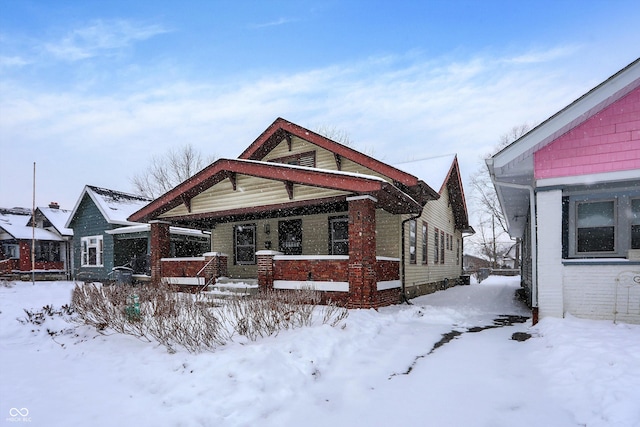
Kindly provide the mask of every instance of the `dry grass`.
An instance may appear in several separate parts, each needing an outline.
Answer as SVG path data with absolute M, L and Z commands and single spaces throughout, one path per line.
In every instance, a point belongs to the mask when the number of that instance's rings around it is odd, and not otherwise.
M 321 294 L 311 289 L 283 292 L 264 292 L 252 297 L 238 297 L 222 301 L 213 299 L 205 294 L 191 294 L 179 293 L 165 282 L 158 285 L 130 286 L 105 286 L 93 284 L 76 285 L 72 297 L 72 304 L 77 314 L 77 321 L 94 327 L 100 331 L 109 330 L 134 336 L 147 341 L 156 341 L 162 344 L 170 351 L 174 351 L 176 346 L 182 347 L 190 352 L 211 351 L 233 339 L 236 334 L 253 341 L 259 338 L 276 335 L 282 330 L 311 326 L 315 321 L 337 327 L 348 315 L 348 310 L 335 304 L 319 305 Z

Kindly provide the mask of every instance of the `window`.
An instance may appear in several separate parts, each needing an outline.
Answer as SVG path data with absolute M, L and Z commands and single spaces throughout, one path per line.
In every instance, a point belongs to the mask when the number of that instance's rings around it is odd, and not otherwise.
M 348 255 L 349 251 L 348 240 L 348 218 L 346 217 L 329 218 L 330 240 L 330 246 L 329 251 L 331 255 Z
M 256 228 L 255 224 L 246 224 L 242 225 L 238 225 L 234 227 L 234 245 L 235 263 L 238 265 L 248 265 L 256 263 L 255 255 L 256 249 Z
M 316 158 L 315 151 L 311 151 L 309 152 L 301 153 L 274 159 L 270 160 L 271 162 L 287 164 L 301 166 L 312 167 L 316 167 Z
M 409 221 L 409 246 L 410 264 L 416 264 L 417 260 L 417 256 L 416 251 L 417 229 L 416 231 L 417 226 L 416 219 Z
M 640 198 L 631 200 L 631 248 L 632 249 L 640 249 Z
M 445 260 L 445 235 L 444 231 L 441 231 L 441 237 L 440 235 L 441 240 L 441 244 L 440 248 L 441 252 L 440 257 L 440 263 L 443 264 L 444 264 Z
M 428 227 L 427 223 L 423 223 L 422 226 L 422 263 L 427 265 L 428 261 L 428 255 L 427 251 L 428 247 L 427 245 L 428 241 Z
M 59 262 L 61 258 L 60 257 L 60 243 L 51 241 L 37 241 L 35 247 L 35 261 L 42 262 Z
M 2 246 L 2 252 L 4 256 L 4 259 L 19 259 L 19 246 L 18 244 L 10 243 L 4 243 L 3 241 Z
M 438 264 L 439 262 L 440 246 L 439 241 L 439 231 L 436 227 L 434 230 L 434 264 Z
M 460 261 L 460 239 L 456 239 L 456 265 L 459 265 Z
M 563 232 L 563 244 L 567 246 L 563 253 L 569 257 L 587 257 L 591 258 L 606 257 L 625 258 L 629 249 L 640 249 L 640 191 L 634 189 L 629 191 L 620 190 L 614 191 L 604 189 L 598 192 L 585 192 L 566 196 L 567 202 L 563 204 L 563 210 L 566 220 L 566 227 Z
M 88 236 L 81 238 L 81 262 L 82 266 L 103 266 L 103 236 Z
M 613 200 L 608 201 L 588 202 L 581 202 L 576 205 L 576 229 L 577 253 L 606 252 L 613 252 L 615 249 L 615 204 Z
M 298 255 L 302 254 L 302 220 L 297 219 L 295 220 L 279 221 L 278 225 L 278 229 L 279 251 L 287 255 Z

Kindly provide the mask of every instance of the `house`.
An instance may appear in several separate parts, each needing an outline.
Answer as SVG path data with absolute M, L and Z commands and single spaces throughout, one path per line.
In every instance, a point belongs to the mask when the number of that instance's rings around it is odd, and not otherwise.
M 237 159 L 220 159 L 130 216 L 129 221 L 150 222 L 152 277 L 157 280 L 168 275 L 161 259 L 167 256 L 166 228 L 172 225 L 188 226 L 211 231 L 213 252 L 208 255 L 207 265 L 216 260 L 218 274 L 243 280 L 256 279 L 262 289 L 294 289 L 312 287 L 323 292 L 324 297 L 343 302 L 351 307 L 378 307 L 456 284 L 462 273 L 462 233 L 470 230 L 458 163 L 454 154 L 395 165 L 387 164 L 278 117 Z
M 102 281 L 109 279 L 114 267 L 126 266 L 132 269 L 138 279 L 143 280 L 149 276 L 148 254 L 149 250 L 149 225 L 128 221 L 127 217 L 150 202 L 147 198 L 118 191 L 87 185 L 86 184 L 65 226 L 74 230 L 73 247 L 73 275 L 75 279 Z M 198 255 L 209 250 L 210 238 L 208 233 L 190 229 L 172 228 L 170 236 L 170 254 L 179 257 Z
M 70 243 L 73 237 L 73 231 L 63 226 L 71 211 L 61 209 L 55 201 L 45 207 L 37 207 L 33 216 L 30 209 L 19 208 L 7 209 L 0 209 L 0 238 L 1 244 L 0 269 L 4 274 L 23 275 L 35 272 L 39 279 L 61 279 L 68 278 L 71 270 Z M 32 264 L 31 251 L 32 240 L 35 242 L 34 251 L 34 261 Z
M 468 254 L 464 254 L 463 259 L 463 267 L 464 271 L 470 273 L 474 273 L 478 271 L 478 270 L 482 268 L 486 269 L 490 269 L 492 262 L 489 260 L 476 256 Z
M 487 160 L 488 166 L 512 237 L 521 237 L 523 242 L 522 279 L 535 315 L 561 317 L 567 314 L 585 318 L 621 320 L 640 324 L 640 158 L 640 59 L 638 59 Z

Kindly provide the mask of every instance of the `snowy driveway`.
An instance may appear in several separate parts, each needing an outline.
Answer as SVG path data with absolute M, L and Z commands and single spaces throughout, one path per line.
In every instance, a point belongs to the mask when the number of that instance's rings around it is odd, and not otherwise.
M 463 334 L 429 354 L 444 333 L 490 324 L 499 315 L 522 315 L 528 313 L 513 297 L 519 279 L 491 277 L 480 284 L 458 287 L 413 300 L 413 304 L 375 310 L 352 310 L 344 329 L 320 326 L 283 332 L 276 337 L 252 342 L 237 341 L 214 352 L 195 355 L 181 351 L 169 355 L 163 347 L 118 335 L 100 335 L 86 326 L 52 340 L 45 330 L 70 327 L 59 319 L 50 319 L 39 327 L 21 324 L 14 319 L 24 316 L 23 308 L 38 309 L 49 303 L 57 307 L 68 302 L 72 283 L 19 283 L 11 287 L 0 287 L 0 349 L 2 368 L 0 387 L 0 421 L 8 425 L 62 426 L 81 425 L 104 426 L 435 426 L 640 426 L 640 326 L 570 319 L 544 321 L 533 330 L 528 323 Z M 514 332 L 531 332 L 535 337 L 522 343 L 510 339 Z M 25 420 L 15 411 L 29 410 Z

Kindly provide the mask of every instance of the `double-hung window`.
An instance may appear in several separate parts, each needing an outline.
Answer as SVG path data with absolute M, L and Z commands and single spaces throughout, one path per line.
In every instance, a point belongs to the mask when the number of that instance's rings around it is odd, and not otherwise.
M 103 237 L 99 235 L 97 236 L 87 236 L 81 238 L 81 262 L 82 266 L 103 266 Z
M 434 228 L 434 264 L 438 264 L 439 262 L 440 256 L 439 258 L 440 252 L 440 243 L 439 245 L 440 239 L 440 234 L 438 228 Z
M 566 231 L 568 248 L 567 253 L 570 258 L 622 258 L 626 257 L 629 249 L 640 249 L 640 190 L 626 191 L 602 190 L 595 193 L 576 193 L 568 196 L 568 202 L 566 211 L 567 225 Z
M 255 253 L 256 251 L 256 224 L 244 224 L 234 226 L 234 247 L 235 263 L 238 265 L 250 265 L 256 263 Z
M 428 260 L 428 224 L 423 222 L 422 227 L 422 264 L 427 264 Z
M 336 217 L 334 218 L 330 218 L 329 223 L 329 249 L 331 255 L 349 255 L 349 246 L 348 217 Z
M 417 224 L 415 219 L 410 221 L 409 222 L 409 244 L 410 264 L 416 264 L 417 260 L 417 256 L 416 252 L 417 248 Z

